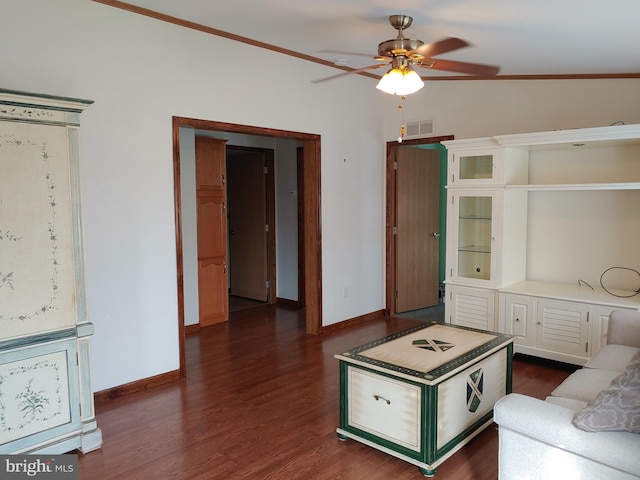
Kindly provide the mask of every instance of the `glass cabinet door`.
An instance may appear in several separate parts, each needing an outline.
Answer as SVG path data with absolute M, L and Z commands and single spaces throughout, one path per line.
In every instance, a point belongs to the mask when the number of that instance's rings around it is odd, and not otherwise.
M 500 181 L 502 166 L 502 153 L 493 149 L 484 149 L 471 152 L 464 152 L 456 151 L 450 152 L 449 161 L 449 184 L 453 185 L 464 186 L 497 185 Z
M 491 179 L 493 176 L 493 155 L 486 154 L 488 155 L 477 155 L 459 156 L 459 180 L 474 180 Z
M 457 260 L 454 275 L 460 279 L 487 281 L 492 281 L 492 264 L 494 244 L 493 240 L 494 236 L 493 228 L 494 196 L 489 194 L 483 195 L 458 195 L 457 238 Z

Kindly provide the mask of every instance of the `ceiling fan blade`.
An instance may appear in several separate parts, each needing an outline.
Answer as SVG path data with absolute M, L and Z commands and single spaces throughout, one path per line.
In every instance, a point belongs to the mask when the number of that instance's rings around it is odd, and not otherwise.
M 346 51 L 338 50 L 321 50 L 317 52 L 320 53 L 329 53 L 341 55 L 362 56 L 374 59 L 378 59 L 380 57 L 378 56 L 374 56 L 374 55 L 355 52 Z
M 422 64 L 418 62 L 414 65 L 424 68 L 436 70 L 462 73 L 483 76 L 494 76 L 498 74 L 501 68 L 497 66 L 462 62 L 430 58 L 422 60 Z
M 416 54 L 425 57 L 432 57 L 438 55 L 469 46 L 470 44 L 464 40 L 454 37 L 450 37 L 438 41 L 422 45 L 406 53 L 406 57 L 410 57 Z
M 348 75 L 362 72 L 383 67 L 386 67 L 390 64 L 386 63 L 378 64 L 365 67 L 353 70 L 348 71 L 335 75 L 312 81 L 312 83 L 319 83 L 337 78 Z

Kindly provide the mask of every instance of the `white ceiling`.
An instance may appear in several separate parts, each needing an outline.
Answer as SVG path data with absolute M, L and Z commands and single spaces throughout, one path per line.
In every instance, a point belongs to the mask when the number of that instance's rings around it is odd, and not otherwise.
M 413 17 L 413 25 L 405 32 L 405 36 L 422 40 L 426 43 L 449 37 L 458 37 L 470 42 L 472 46 L 442 55 L 444 59 L 501 66 L 500 75 L 511 76 L 634 74 L 640 78 L 640 0 L 226 0 L 127 0 L 126 3 L 327 61 L 345 60 L 348 67 L 359 68 L 378 62 L 364 56 L 322 53 L 322 50 L 341 50 L 376 55 L 378 42 L 395 38 L 397 32 L 388 24 L 388 15 L 405 14 Z M 460 74 L 418 69 L 422 77 L 455 76 Z M 386 72 L 385 68 L 373 71 L 377 76 Z M 328 76 L 341 71 L 327 71 Z

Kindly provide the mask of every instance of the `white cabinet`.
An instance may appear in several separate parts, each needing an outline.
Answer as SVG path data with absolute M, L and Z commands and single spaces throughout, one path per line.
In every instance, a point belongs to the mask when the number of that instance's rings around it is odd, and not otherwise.
M 495 319 L 497 292 L 493 289 L 489 289 L 468 287 L 452 284 L 446 284 L 445 321 L 448 323 L 484 330 L 495 331 L 497 327 Z
M 504 323 L 500 329 L 505 332 L 515 336 L 516 338 L 514 342 L 516 346 L 535 346 L 535 337 L 534 339 L 536 317 L 535 306 L 536 306 L 534 298 L 520 295 L 511 295 L 507 294 L 502 297 L 503 303 L 503 310 L 500 315 Z
M 592 306 L 590 310 L 590 316 L 591 324 L 590 335 L 591 333 L 590 342 L 591 356 L 595 355 L 607 342 L 606 341 L 608 330 L 609 315 L 614 310 L 624 308 L 620 306 L 614 307 L 597 305 L 599 306 Z
M 456 247 L 450 251 L 449 276 L 452 280 L 469 284 L 490 285 L 495 284 L 496 256 L 497 206 L 501 199 L 500 192 L 493 190 L 474 190 L 470 191 L 451 191 L 448 217 L 450 221 L 447 237 L 451 239 L 450 244 Z
M 448 150 L 448 187 L 460 187 L 483 188 L 491 186 L 499 187 L 509 183 L 526 183 L 528 176 L 528 155 L 520 149 L 505 149 L 493 138 L 488 138 L 456 140 L 443 142 Z
M 537 348 L 553 352 L 579 357 L 586 359 L 589 355 L 588 346 L 589 331 L 588 318 L 588 306 L 584 304 L 545 299 L 537 299 L 537 311 L 534 336 Z
M 502 176 L 502 162 L 500 162 L 501 152 L 491 140 L 488 139 L 484 144 L 477 141 L 472 143 L 470 149 L 459 149 L 455 151 L 451 151 L 449 155 L 448 178 L 448 184 L 458 186 L 473 186 L 494 185 L 500 183 Z
M 78 130 L 80 113 L 93 102 L 80 100 L 0 90 L 0 400 L 0 454 L 32 453 L 47 454 L 63 453 L 76 449 L 86 452 L 99 448 L 103 439 L 96 422 L 91 381 L 90 347 L 93 325 L 88 321 L 85 298 L 79 182 Z
M 590 355 L 589 346 L 590 331 L 589 318 L 589 305 L 581 303 L 555 300 L 521 295 L 503 294 L 501 297 L 505 332 L 516 335 L 515 348 L 516 353 L 523 353 L 575 364 L 584 364 Z
M 446 320 L 451 323 L 493 330 L 496 324 L 493 312 L 497 311 L 497 289 L 504 284 L 522 280 L 525 274 L 526 248 L 526 219 L 527 197 L 526 192 L 515 191 L 507 192 L 504 188 L 505 179 L 524 181 L 527 175 L 526 156 L 519 151 L 505 151 L 492 139 L 443 142 L 449 149 L 448 159 L 449 185 L 448 183 L 446 270 L 447 299 L 452 305 L 447 307 Z M 477 287 L 470 291 L 464 287 Z
M 527 197 L 525 192 L 506 192 L 500 189 L 488 189 L 450 188 L 448 194 L 446 268 L 446 282 L 464 285 L 492 288 L 524 280 L 526 255 L 526 218 Z
M 568 363 L 582 365 L 606 344 L 606 338 L 609 314 L 615 309 L 638 309 L 638 300 L 617 298 L 612 298 L 601 290 L 592 290 L 586 287 L 542 282 L 524 282 L 502 289 L 499 294 L 499 313 L 498 330 L 516 336 L 514 351 Z
M 640 309 L 638 274 L 629 273 L 640 267 L 640 251 L 637 247 L 640 219 L 637 208 L 640 203 L 640 125 L 615 126 L 509 135 L 442 142 L 448 149 L 448 186 L 446 280 L 448 302 L 446 320 L 454 324 L 495 326 L 498 330 L 517 335 L 516 350 L 569 362 L 582 363 L 601 348 L 606 338 L 606 321 L 611 310 L 618 308 Z M 470 322 L 467 312 L 472 298 L 496 301 L 492 307 L 475 308 Z

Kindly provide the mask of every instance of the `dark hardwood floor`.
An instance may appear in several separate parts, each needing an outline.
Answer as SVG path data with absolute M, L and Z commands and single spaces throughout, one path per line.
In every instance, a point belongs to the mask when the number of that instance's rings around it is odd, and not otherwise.
M 424 478 L 415 466 L 354 441 L 339 442 L 335 432 L 339 419 L 338 361 L 333 358 L 334 354 L 415 325 L 416 320 L 384 318 L 319 336 L 306 335 L 304 318 L 298 312 L 279 307 L 258 310 L 259 314 L 203 329 L 186 337 L 187 379 L 96 404 L 98 425 L 102 429 L 104 441 L 102 449 L 79 456 L 79 476 L 81 480 L 122 479 L 347 479 L 388 480 Z M 443 480 L 496 480 L 498 437 L 494 426 L 488 428 L 439 467 L 435 478 Z M 543 398 L 571 372 L 569 367 L 515 356 L 513 391 Z

